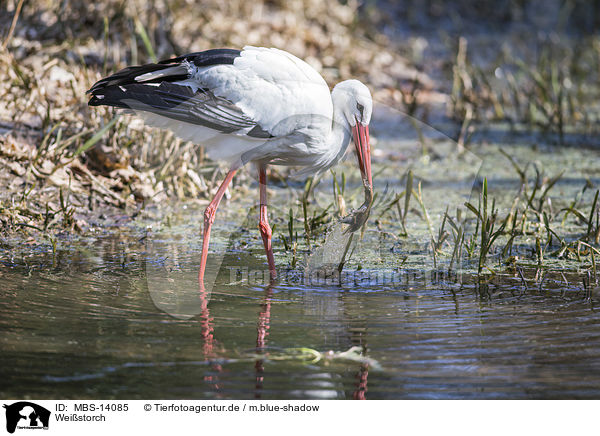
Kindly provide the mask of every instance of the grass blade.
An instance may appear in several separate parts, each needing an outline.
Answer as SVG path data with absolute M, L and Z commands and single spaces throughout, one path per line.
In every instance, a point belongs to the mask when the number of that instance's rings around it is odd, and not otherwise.
M 115 115 L 107 124 L 89 139 L 74 152 L 73 158 L 77 157 L 91 148 L 99 141 L 102 137 L 116 122 L 119 116 L 120 115 Z

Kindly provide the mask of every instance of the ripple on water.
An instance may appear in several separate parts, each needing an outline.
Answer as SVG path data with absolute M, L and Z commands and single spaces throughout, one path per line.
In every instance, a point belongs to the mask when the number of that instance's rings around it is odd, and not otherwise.
M 526 291 L 513 279 L 480 293 L 472 283 L 433 282 L 415 274 L 410 288 L 403 284 L 381 286 L 374 282 L 346 283 L 339 285 L 313 286 L 285 281 L 270 287 L 240 283 L 229 284 L 229 272 L 218 278 L 210 295 L 199 295 L 194 278 L 195 251 L 170 248 L 183 272 L 182 280 L 173 282 L 170 295 L 177 304 L 199 304 L 199 311 L 186 319 L 173 317 L 159 308 L 149 291 L 148 267 L 154 258 L 128 252 L 138 243 L 136 238 L 121 244 L 100 240 L 88 258 L 72 246 L 55 267 L 41 252 L 38 269 L 16 262 L 4 270 L 0 287 L 0 341 L 3 350 L 0 360 L 5 375 L 0 391 L 5 397 L 22 395 L 25 389 L 31 397 L 145 398 L 158 396 L 196 398 L 407 398 L 598 398 L 600 392 L 600 325 L 596 308 L 579 295 L 564 297 L 560 291 Z M 357 346 L 380 366 L 346 359 L 323 359 L 317 362 L 273 358 L 275 351 L 303 347 L 321 351 L 341 352 Z

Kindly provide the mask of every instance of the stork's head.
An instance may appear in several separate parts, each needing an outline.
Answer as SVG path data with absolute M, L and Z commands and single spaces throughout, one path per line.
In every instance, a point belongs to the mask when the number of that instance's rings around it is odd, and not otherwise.
M 371 119 L 373 104 L 371 95 L 369 90 L 364 84 L 357 80 L 346 80 L 336 85 L 332 92 L 332 97 L 343 111 L 344 116 L 352 130 L 359 165 L 363 180 L 372 189 L 371 160 L 370 155 L 369 132 L 369 123 Z

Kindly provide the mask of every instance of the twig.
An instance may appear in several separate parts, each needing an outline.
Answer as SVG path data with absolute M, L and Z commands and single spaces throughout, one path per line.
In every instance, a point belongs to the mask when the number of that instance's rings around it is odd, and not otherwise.
M 118 205 L 126 205 L 127 201 L 114 192 L 109 189 L 86 168 L 85 166 L 77 164 L 78 165 L 74 165 L 78 171 L 80 171 L 88 177 L 92 183 L 95 188 L 102 193 L 109 196 L 114 200 L 117 201 Z
M 20 14 L 24 1 L 25 0 L 19 0 L 19 2 L 17 5 L 13 19 L 8 33 L 2 45 L 2 51 L 6 50 L 7 46 L 11 39 L 13 34 Z

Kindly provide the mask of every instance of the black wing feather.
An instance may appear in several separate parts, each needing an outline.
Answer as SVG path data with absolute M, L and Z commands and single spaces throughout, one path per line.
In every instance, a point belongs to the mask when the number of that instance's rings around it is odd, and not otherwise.
M 228 49 L 214 49 L 201 52 L 192 53 L 159 62 L 160 63 L 128 67 L 94 84 L 87 93 L 92 95 L 88 105 L 93 106 L 106 105 L 121 108 L 146 111 L 184 122 L 202 125 L 224 133 L 229 133 L 252 127 L 246 135 L 253 137 L 262 138 L 273 137 L 270 133 L 264 130 L 230 101 L 214 95 L 209 89 L 201 88 L 195 93 L 190 87 L 173 83 L 189 79 L 189 74 L 171 74 L 140 82 L 135 79 L 142 75 L 178 66 L 185 62 L 192 63 L 199 67 L 226 64 L 233 64 L 236 57 L 240 56 L 240 50 Z
M 144 74 L 158 71 L 173 67 L 185 61 L 192 63 L 198 67 L 202 67 L 225 64 L 233 64 L 236 57 L 240 56 L 241 51 L 233 49 L 212 49 L 201 52 L 192 53 L 170 59 L 163 60 L 157 63 L 126 67 L 114 74 L 97 82 L 85 93 L 92 94 L 109 86 L 127 85 L 138 83 L 135 78 Z M 189 77 L 186 73 L 181 75 L 171 75 L 167 77 L 160 77 L 159 81 L 165 81 L 174 82 L 184 80 Z M 146 83 L 156 83 L 156 80 L 145 82 Z
M 204 90 L 194 93 L 190 87 L 163 82 L 156 87 L 138 83 L 125 86 L 115 86 L 104 89 L 103 97 L 93 96 L 88 104 L 92 106 L 105 105 L 128 109 L 147 111 L 173 119 L 189 123 L 202 125 L 226 133 L 231 133 L 241 129 L 257 125 L 254 121 L 244 115 L 242 111 L 234 105 L 226 100 L 216 97 L 211 93 Z
M 178 63 L 185 61 L 190 62 L 199 67 L 203 67 L 215 65 L 228 64 L 233 64 L 235 59 L 240 56 L 241 51 L 236 49 L 212 49 L 206 51 L 190 53 L 172 59 L 160 61 L 159 64 Z

